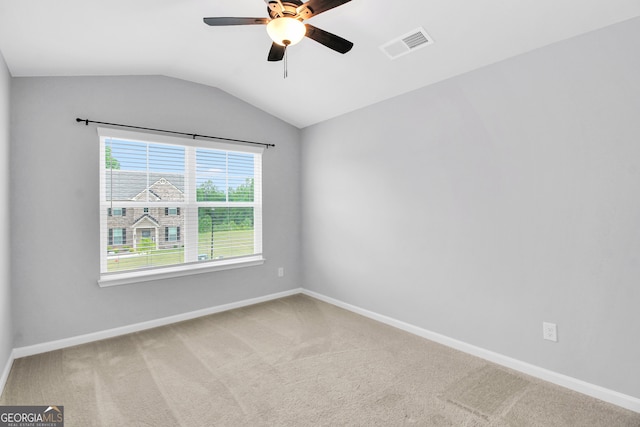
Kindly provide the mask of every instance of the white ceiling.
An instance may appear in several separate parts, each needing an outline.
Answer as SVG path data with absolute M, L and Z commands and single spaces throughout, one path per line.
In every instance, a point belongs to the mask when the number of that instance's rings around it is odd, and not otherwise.
M 408 0 L 402 1 L 356 0 L 312 18 L 309 23 L 352 41 L 356 46 L 343 56 L 307 38 L 288 50 L 289 78 L 283 79 L 283 62 L 268 63 L 266 59 L 271 43 L 264 26 L 211 27 L 204 24 L 201 18 L 221 16 L 268 17 L 264 0 L 0 0 L 0 47 L 12 76 L 140 75 L 156 73 L 217 87 L 300 128 L 325 120 L 362 107 L 540 47 L 640 15 L 640 0 Z M 392 61 L 380 50 L 379 46 L 418 27 L 423 27 L 434 40 L 434 44 Z

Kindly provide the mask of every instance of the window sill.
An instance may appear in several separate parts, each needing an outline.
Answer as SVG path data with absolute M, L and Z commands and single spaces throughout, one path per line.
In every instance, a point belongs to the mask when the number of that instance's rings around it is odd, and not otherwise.
M 260 254 L 255 256 L 216 261 L 190 264 L 139 271 L 107 274 L 100 277 L 97 284 L 101 287 L 109 287 L 172 278 L 224 270 L 248 267 L 262 265 L 265 260 Z

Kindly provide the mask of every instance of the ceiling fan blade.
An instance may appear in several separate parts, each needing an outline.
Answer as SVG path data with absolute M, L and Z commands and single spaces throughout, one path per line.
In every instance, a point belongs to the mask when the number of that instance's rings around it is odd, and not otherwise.
M 344 54 L 350 51 L 353 46 L 353 43 L 343 38 L 313 26 L 309 24 L 305 24 L 307 30 L 305 36 L 310 38 L 337 52 Z
M 221 26 L 244 25 L 265 25 L 271 20 L 267 18 L 255 18 L 233 17 L 211 17 L 209 18 L 203 18 L 203 22 L 211 26 Z
M 302 19 L 308 19 L 319 14 L 351 1 L 352 0 L 309 0 L 302 5 L 297 8 L 297 12 L 304 18 Z
M 278 61 L 282 60 L 285 54 L 286 47 L 273 42 L 268 55 L 268 61 Z

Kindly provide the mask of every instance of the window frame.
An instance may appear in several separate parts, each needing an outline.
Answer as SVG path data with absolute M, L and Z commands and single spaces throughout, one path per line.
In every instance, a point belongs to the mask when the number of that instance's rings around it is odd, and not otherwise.
M 200 140 L 108 128 L 98 127 L 100 154 L 99 174 L 100 178 L 100 272 L 98 283 L 101 287 L 121 285 L 223 270 L 254 266 L 263 264 L 265 260 L 262 253 L 262 154 L 265 147 L 234 144 L 218 141 Z M 112 204 L 107 198 L 106 190 L 107 174 L 105 150 L 106 140 L 110 138 L 147 143 L 169 144 L 185 147 L 185 202 L 164 202 L 162 207 L 175 208 L 177 215 L 185 216 L 184 230 L 178 231 L 178 242 L 185 245 L 185 262 L 180 264 L 130 270 L 119 272 L 107 272 L 107 246 L 108 210 Z M 196 152 L 198 148 L 255 154 L 254 163 L 255 190 L 253 202 L 197 202 L 196 197 Z M 254 211 L 254 254 L 248 256 L 201 261 L 198 257 L 198 211 L 199 207 L 252 207 Z M 117 206 L 149 208 L 148 202 L 119 202 Z M 186 223 L 197 226 L 187 226 Z

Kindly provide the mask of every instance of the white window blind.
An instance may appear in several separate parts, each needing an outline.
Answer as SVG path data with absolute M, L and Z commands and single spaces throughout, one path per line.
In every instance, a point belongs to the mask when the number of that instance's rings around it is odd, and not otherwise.
M 117 284 L 146 280 L 167 274 L 173 276 L 222 268 L 234 268 L 262 261 L 262 193 L 261 189 L 262 147 L 247 146 L 98 128 L 100 139 L 100 224 L 101 284 Z

